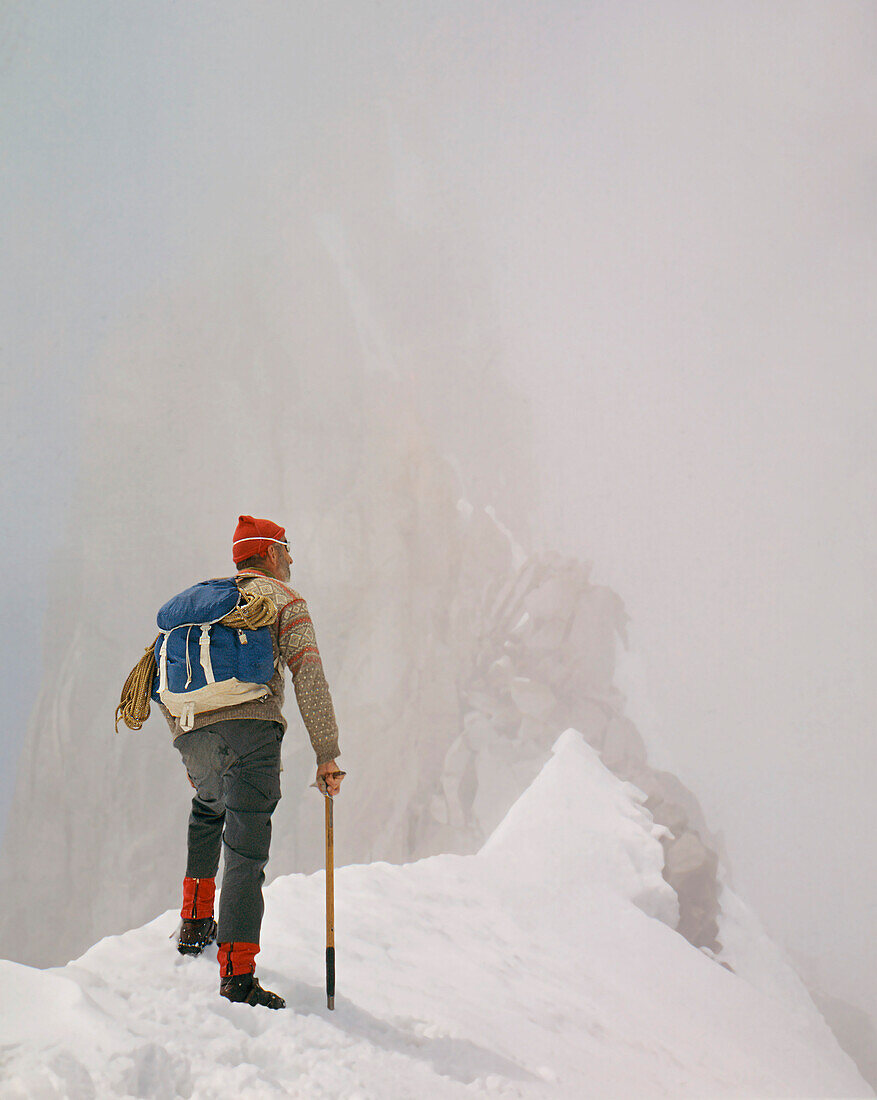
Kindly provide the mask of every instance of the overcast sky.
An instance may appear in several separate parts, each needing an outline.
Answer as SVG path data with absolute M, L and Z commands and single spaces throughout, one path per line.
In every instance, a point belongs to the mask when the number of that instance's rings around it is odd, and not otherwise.
M 483 274 L 495 302 L 497 360 L 530 406 L 539 499 L 506 522 L 535 530 L 534 543 L 594 560 L 594 578 L 614 586 L 631 614 L 631 651 L 620 673 L 654 761 L 675 770 L 699 796 L 712 826 L 723 830 L 739 888 L 792 947 L 827 959 L 840 988 L 877 1011 L 877 949 L 868 928 L 877 904 L 877 878 L 870 812 L 876 778 L 873 572 L 877 133 L 877 10 L 871 3 L 515 3 L 331 4 L 7 3 L 0 11 L 0 203 L 3 403 L 2 556 L 15 581 L 7 605 L 19 631 L 3 639 L 4 706 L 0 796 L 8 803 L 11 771 L 39 674 L 39 626 L 49 554 L 65 523 L 81 443 L 76 415 L 88 364 L 120 313 L 181 269 L 211 236 L 244 235 L 261 217 L 240 198 L 264 193 L 265 181 L 307 171 L 308 148 L 295 144 L 297 120 L 322 123 L 350 166 L 365 120 L 379 120 L 407 173 L 404 194 L 391 196 L 427 220 L 432 202 L 458 202 L 483 249 Z M 234 187 L 234 218 L 215 216 Z M 277 102 L 293 86 L 308 97 Z

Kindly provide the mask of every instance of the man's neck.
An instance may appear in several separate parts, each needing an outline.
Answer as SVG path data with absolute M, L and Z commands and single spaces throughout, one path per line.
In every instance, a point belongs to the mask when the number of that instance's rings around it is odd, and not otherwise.
M 277 583 L 294 598 L 300 598 L 296 590 L 290 587 L 291 578 L 287 578 L 286 580 L 282 580 L 267 570 L 262 569 L 258 567 L 249 567 L 238 571 L 238 576 L 257 575 L 266 577 L 273 580 Z

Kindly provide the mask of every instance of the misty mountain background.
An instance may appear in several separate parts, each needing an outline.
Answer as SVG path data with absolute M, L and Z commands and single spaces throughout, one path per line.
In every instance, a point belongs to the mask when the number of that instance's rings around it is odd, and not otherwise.
M 313 606 L 318 636 L 372 576 L 392 578 L 386 532 L 412 529 L 437 556 L 448 545 L 455 499 L 490 507 L 531 553 L 553 550 L 593 563 L 593 579 L 619 593 L 630 621 L 617 679 L 654 760 L 689 784 L 724 841 L 736 883 L 781 941 L 810 958 L 825 991 L 877 1013 L 877 950 L 869 933 L 877 888 L 869 815 L 874 783 L 874 551 L 875 13 L 869 4 L 722 5 L 332 4 L 233 6 L 8 3 L 0 21 L 2 180 L 3 556 L 12 577 L 3 637 L 2 799 L 7 814 L 27 722 L 58 711 L 57 660 L 87 638 L 71 688 L 94 700 L 93 730 L 106 729 L 108 784 L 119 748 L 104 701 L 152 635 L 152 608 L 178 587 L 228 568 L 228 542 L 238 511 L 270 515 L 288 526 L 300 587 Z M 17 811 L 51 823 L 52 803 L 34 790 Z M 324 660 L 335 692 L 343 649 L 335 630 Z M 428 558 L 434 600 L 451 584 L 440 558 Z M 167 750 L 156 720 L 140 734 L 145 753 Z M 396 622 L 399 637 L 419 637 L 419 620 Z M 47 756 L 44 773 L 63 780 L 64 764 Z M 131 639 L 131 653 L 117 651 L 118 630 Z

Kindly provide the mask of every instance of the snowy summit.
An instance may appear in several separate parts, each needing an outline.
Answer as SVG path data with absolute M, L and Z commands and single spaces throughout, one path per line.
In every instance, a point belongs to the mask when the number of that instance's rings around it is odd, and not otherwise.
M 554 754 L 477 855 L 439 855 L 406 865 L 379 863 L 341 867 L 336 873 L 337 994 L 335 1012 L 327 1011 L 323 981 L 324 882 L 322 873 L 281 877 L 270 886 L 259 971 L 288 1001 L 280 1013 L 231 1004 L 217 996 L 215 947 L 196 959 L 178 955 L 172 937 L 179 917 L 170 910 L 141 928 L 102 940 L 73 963 L 45 971 L 1 961 L 0 1094 L 4 1100 L 119 1097 L 252 1098 L 284 1097 L 401 1100 L 486 1096 L 516 1098 L 853 1097 L 870 1092 L 777 954 L 770 964 L 737 902 L 737 924 L 725 926 L 741 966 L 734 974 L 673 932 L 677 897 L 662 877 L 661 831 L 644 807 L 642 792 L 612 775 L 578 733 L 570 729 L 557 740 Z M 747 953 L 757 951 L 762 989 L 745 978 Z M 335 836 L 343 853 L 344 803 L 338 800 Z

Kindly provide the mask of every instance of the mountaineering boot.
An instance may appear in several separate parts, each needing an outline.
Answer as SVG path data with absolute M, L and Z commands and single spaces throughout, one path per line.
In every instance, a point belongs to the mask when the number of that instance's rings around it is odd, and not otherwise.
M 286 1008 L 286 1001 L 278 995 L 262 987 L 253 973 L 246 974 L 234 975 L 221 978 L 220 989 L 220 994 L 231 1002 L 238 1003 L 246 1003 L 253 1006 L 262 1005 L 272 1009 Z
M 212 916 L 200 919 L 191 919 L 183 918 L 178 939 L 178 951 L 185 955 L 199 955 L 207 945 L 215 941 L 217 930 L 217 926 Z
M 198 920 L 213 916 L 215 895 L 215 878 L 197 878 L 186 876 L 183 881 L 183 902 L 180 916 L 184 919 Z
M 178 950 L 182 955 L 197 955 L 216 938 L 217 928 L 213 915 L 215 892 L 215 880 L 211 878 L 197 878 L 186 876 L 183 883 L 183 904 L 180 914 L 182 922 L 178 942 Z
M 220 994 L 231 1002 L 265 1006 L 274 1009 L 286 1008 L 284 999 L 271 991 L 263 989 L 254 974 L 255 968 L 255 957 L 260 951 L 259 943 L 239 942 L 220 942 L 218 950 L 218 960 L 220 968 Z

